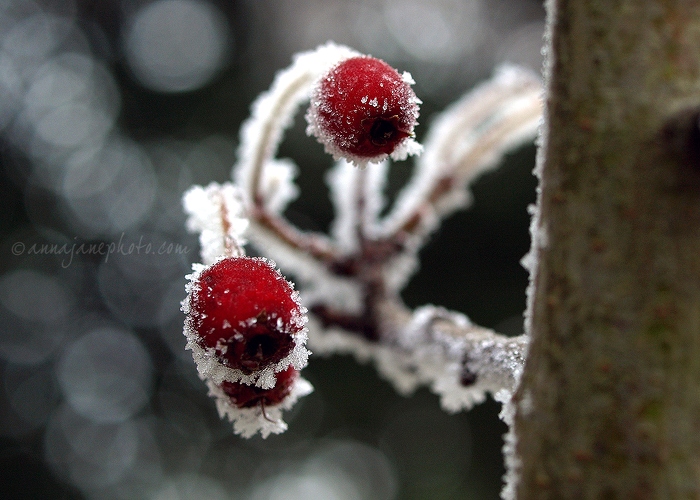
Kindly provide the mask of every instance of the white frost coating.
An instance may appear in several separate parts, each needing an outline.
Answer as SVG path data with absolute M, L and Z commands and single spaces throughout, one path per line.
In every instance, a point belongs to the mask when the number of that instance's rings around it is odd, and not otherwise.
M 500 419 L 508 426 L 508 431 L 504 436 L 504 443 L 502 449 L 506 471 L 503 477 L 503 487 L 501 491 L 501 498 L 505 500 L 513 500 L 517 497 L 515 489 L 519 478 L 522 463 L 516 453 L 517 438 L 515 432 L 514 424 L 516 412 L 516 405 L 513 399 L 513 392 L 504 389 L 494 395 L 494 399 L 503 405 L 499 414 Z
M 443 369 L 432 374 L 433 380 L 432 390 L 441 396 L 441 406 L 450 413 L 470 409 L 473 405 L 483 401 L 487 393 L 495 394 L 503 390 L 514 391 L 521 375 L 527 344 L 526 336 L 510 338 L 499 336 L 487 331 L 475 332 L 458 340 L 436 331 L 433 343 L 444 347 L 445 352 Z M 460 381 L 465 370 L 474 376 L 474 382 L 470 385 L 465 385 Z
M 492 78 L 478 86 L 440 114 L 432 124 L 429 136 L 426 140 L 426 153 L 421 162 L 431 165 L 435 165 L 437 169 L 457 167 L 475 146 L 483 147 L 478 141 L 497 126 L 515 120 L 503 136 L 498 138 L 498 142 L 485 149 L 500 156 L 504 151 L 525 140 L 534 138 L 541 116 L 541 83 L 537 76 L 530 70 L 511 65 L 505 65 L 498 68 Z M 464 173 L 467 182 L 491 165 L 492 161 L 470 164 Z M 532 112 L 523 117 L 518 115 L 525 108 L 532 108 Z
M 393 160 L 400 161 L 406 160 L 408 156 L 420 156 L 424 150 L 424 146 L 411 137 L 408 137 L 398 144 L 394 150 L 389 156 Z M 383 160 L 383 158 L 378 158 L 372 161 L 379 162 Z
M 379 375 L 393 385 L 395 390 L 400 394 L 404 396 L 409 396 L 424 382 L 421 378 L 421 374 L 415 369 L 415 365 L 412 353 L 387 347 L 379 346 L 374 351 L 373 356 Z
M 436 228 L 441 218 L 468 204 L 471 199 L 466 186 L 483 172 L 496 166 L 506 151 L 534 137 L 541 118 L 541 87 L 539 79 L 529 70 L 509 65 L 499 68 L 492 79 L 478 86 L 435 118 L 425 141 L 424 154 L 418 158 L 412 179 L 401 192 L 393 209 L 382 224 L 383 234 L 393 234 L 420 208 L 442 178 L 451 178 L 455 181 L 453 187 L 438 200 L 433 213 L 424 217 L 423 224 L 417 234 L 426 235 Z
M 281 268 L 285 270 L 285 274 L 290 273 L 298 281 L 299 289 L 306 283 L 321 280 L 327 276 L 332 279 L 330 274 L 325 269 L 323 265 L 318 262 L 312 257 L 289 246 L 275 235 L 270 232 L 269 229 L 260 225 L 253 219 L 246 234 L 253 246 L 263 251 L 266 255 L 279 264 Z
M 331 226 L 331 234 L 342 253 L 349 254 L 358 250 L 358 224 L 362 224 L 362 231 L 366 237 L 373 238 L 378 232 L 377 221 L 385 203 L 383 192 L 387 178 L 388 162 L 384 161 L 368 169 L 361 170 L 345 160 L 339 160 L 329 172 L 326 179 L 329 186 L 331 199 L 334 207 L 335 218 Z M 362 207 L 358 207 L 356 202 L 358 190 L 361 190 Z
M 214 348 L 203 348 L 197 342 L 197 333 L 185 328 L 185 335 L 188 340 L 185 349 L 192 350 L 192 354 L 199 373 L 202 378 L 208 379 L 219 385 L 222 381 L 241 382 L 247 385 L 255 385 L 264 389 L 273 388 L 276 382 L 276 373 L 284 370 L 291 365 L 299 371 L 306 366 L 310 352 L 306 349 L 307 333 L 306 329 L 294 335 L 295 341 L 295 346 L 289 355 L 276 364 L 246 375 L 238 369 L 233 369 L 222 364 L 216 359 L 216 353 Z
M 432 333 L 431 324 L 438 320 L 444 320 L 452 322 L 461 327 L 467 327 L 472 325 L 467 317 L 462 314 L 450 311 L 443 308 L 431 305 L 427 305 L 415 309 L 411 318 L 410 322 L 403 330 L 399 336 L 398 344 L 405 348 L 413 348 L 417 345 L 431 342 L 434 333 Z
M 367 340 L 359 335 L 350 333 L 338 328 L 324 328 L 319 321 L 311 317 L 309 324 L 309 345 L 313 350 L 315 355 L 326 356 L 337 354 L 350 354 L 360 363 L 374 362 L 380 376 L 391 383 L 399 394 L 408 396 L 420 386 L 421 382 L 412 369 L 412 360 L 410 354 L 398 349 L 394 346 L 387 346 Z
M 308 345 L 313 349 L 314 355 L 324 356 L 328 356 L 336 354 L 349 354 L 354 356 L 359 363 L 366 363 L 372 359 L 373 353 L 376 348 L 376 343 L 370 342 L 358 335 L 353 335 L 338 328 L 324 328 L 319 320 L 311 316 L 309 319 L 309 338 Z
M 535 291 L 535 278 L 537 274 L 539 263 L 538 259 L 539 249 L 545 247 L 548 243 L 548 234 L 546 230 L 541 231 L 541 185 L 537 191 L 537 204 L 527 208 L 531 216 L 530 228 L 531 248 L 521 261 L 521 265 L 529 272 L 529 281 L 526 291 L 526 310 L 524 316 L 524 325 L 525 335 L 529 336 L 532 331 L 532 314 Z M 517 438 L 514 427 L 515 414 L 518 409 L 512 398 L 512 394 L 504 393 L 499 401 L 503 403 L 500 417 L 508 425 L 509 430 L 504 437 L 503 455 L 506 471 L 503 477 L 504 485 L 501 492 L 501 499 L 506 500 L 516 500 L 516 488 L 520 479 L 520 471 L 522 467 L 522 462 L 516 452 Z M 540 127 L 536 142 L 538 150 L 534 172 L 541 184 L 542 180 L 541 174 L 544 162 L 544 153 L 547 149 L 547 142 L 549 134 L 548 122 L 546 115 Z M 545 51 L 543 70 L 545 82 L 552 82 L 551 74 L 553 66 L 553 58 Z M 523 398 L 519 410 L 529 412 L 531 400 L 527 393 Z M 544 40 L 551 40 L 554 22 L 547 22 Z M 551 92 L 550 88 L 545 87 L 544 92 L 547 96 Z M 544 236 L 545 240 L 540 242 L 540 236 Z M 547 111 L 545 106 L 544 110 L 545 116 Z
M 364 207 L 362 224 L 364 228 L 365 236 L 372 239 L 378 237 L 380 229 L 379 225 L 380 215 L 386 204 L 386 199 L 384 192 L 389 172 L 389 161 L 384 161 L 361 173 L 364 178 Z
M 364 200 L 363 225 L 365 235 L 370 238 L 378 237 L 380 229 L 378 223 L 381 211 L 385 208 L 386 199 L 384 192 L 388 176 L 389 166 L 389 161 L 384 161 L 361 173 L 364 177 L 363 188 L 364 186 Z
M 420 262 L 417 253 L 419 249 L 414 237 L 406 242 L 406 247 L 407 251 L 397 256 L 384 267 L 384 275 L 387 285 L 387 289 L 398 293 L 404 288 L 411 277 L 420 268 Z
M 461 384 L 464 357 L 470 346 L 462 339 L 456 339 L 432 328 L 432 323 L 437 320 L 446 320 L 462 328 L 470 327 L 471 323 L 466 316 L 433 306 L 423 306 L 415 311 L 411 320 L 400 336 L 399 344 L 412 352 L 412 364 L 416 377 L 423 383 L 429 385 L 432 391 L 440 396 L 443 409 L 451 413 L 470 409 L 473 405 L 483 401 L 489 388 L 478 378 L 476 384 L 466 387 Z
M 540 234 L 541 220 L 540 212 L 536 205 L 530 210 L 531 220 L 529 229 L 531 238 L 531 246 L 527 254 L 521 259 L 520 264 L 529 272 L 529 278 L 528 285 L 526 289 L 526 309 L 524 317 L 524 325 L 525 333 L 528 334 L 532 331 L 532 315 L 531 313 L 533 305 L 535 293 L 535 277 L 537 274 L 539 262 L 538 260 L 540 244 L 538 239 Z M 538 204 L 540 194 L 538 192 Z
M 224 381 L 235 382 L 241 382 L 247 385 L 253 384 L 264 389 L 273 388 L 277 379 L 275 374 L 286 369 L 291 365 L 298 371 L 307 365 L 310 353 L 305 347 L 308 337 L 308 330 L 305 325 L 298 333 L 290 333 L 294 339 L 294 347 L 288 355 L 275 364 L 245 375 L 241 370 L 228 367 L 218 361 L 215 348 L 208 348 L 201 346 L 199 334 L 191 327 L 189 321 L 185 320 L 183 333 L 187 339 L 186 349 L 192 351 L 193 358 L 201 378 L 210 380 L 218 385 Z M 191 297 L 198 289 L 199 280 L 201 275 L 208 267 L 201 264 L 193 264 L 193 273 L 185 276 L 189 281 L 186 285 L 187 296 L 182 302 L 181 310 L 189 315 Z M 297 320 L 304 324 L 308 321 L 305 307 L 301 306 L 301 317 Z M 293 300 L 300 304 L 299 292 L 293 291 Z M 270 263 L 274 267 L 274 263 Z
M 453 413 L 468 409 L 484 400 L 487 393 L 495 393 L 504 389 L 513 390 L 519 379 L 527 342 L 524 337 L 510 338 L 495 335 L 491 332 L 474 327 L 474 332 L 458 338 L 452 336 L 430 325 L 435 321 L 448 321 L 465 331 L 473 326 L 465 316 L 427 305 L 417 310 L 406 331 L 403 342 L 407 348 L 412 345 L 413 362 L 417 376 L 441 397 L 441 404 L 444 410 Z M 465 370 L 473 374 L 475 381 L 470 385 L 464 385 L 461 380 Z
M 241 127 L 241 141 L 238 152 L 238 161 L 234 168 L 234 178 L 244 191 L 247 203 L 252 203 L 257 176 L 260 171 L 275 155 L 282 138 L 283 131 L 293 123 L 292 119 L 300 104 L 309 98 L 313 83 L 331 67 L 338 62 L 360 54 L 347 47 L 328 42 L 314 50 L 298 54 L 294 57 L 292 65 L 277 74 L 269 90 L 261 94 L 253 104 L 250 118 Z
M 270 160 L 263 169 L 261 184 L 261 192 L 265 208 L 272 213 L 279 214 L 283 212 L 291 201 L 297 198 L 300 190 L 294 182 L 298 169 L 296 165 L 291 159 L 283 158 Z
M 508 400 L 520 377 L 527 344 L 526 337 L 508 338 L 471 324 L 466 316 L 428 305 L 410 313 L 400 304 L 399 293 L 418 266 L 418 253 L 427 236 L 447 214 L 470 203 L 468 185 L 478 174 L 496 166 L 507 150 L 533 136 L 541 116 L 540 81 L 530 73 L 514 67 L 502 67 L 490 81 L 476 88 L 436 119 L 422 158 L 417 161 L 415 173 L 387 217 L 381 219 L 388 166 L 387 160 L 364 170 L 368 159 L 339 160 L 327 178 L 336 215 L 329 235 L 300 232 L 280 215 L 298 192 L 294 179 L 297 169 L 291 160 L 274 158 L 283 135 L 299 105 L 311 96 L 313 86 L 336 63 L 359 54 L 350 49 L 330 43 L 295 57 L 291 66 L 277 75 L 270 89 L 254 102 L 251 117 L 242 126 L 238 160 L 234 168 L 235 187 L 229 184 L 192 188 L 184 197 L 189 229 L 200 232 L 203 263 L 212 265 L 221 255 L 242 254 L 243 234 L 263 253 L 279 262 L 298 282 L 306 307 L 322 306 L 332 312 L 324 319 L 343 324 L 343 315 L 362 320 L 362 314 L 374 313 L 380 339 L 368 340 L 359 331 L 345 332 L 339 327 L 324 328 L 319 318 L 313 318 L 296 337 L 293 352 L 273 366 L 249 375 L 221 364 L 216 357 L 216 349 L 202 347 L 201 341 L 186 321 L 184 332 L 201 376 L 207 382 L 220 414 L 233 421 L 235 433 L 249 437 L 260 431 L 263 437 L 286 430 L 280 413 L 313 389 L 301 378 L 283 403 L 268 407 L 236 408 L 218 386 L 225 380 L 271 389 L 275 384 L 277 374 L 291 365 L 298 370 L 306 365 L 310 352 L 305 348 L 306 340 L 317 354 L 349 353 L 362 362 L 373 361 L 382 377 L 390 381 L 399 393 L 407 395 L 424 384 L 440 396 L 442 406 L 448 413 L 468 409 L 491 393 L 502 402 Z M 368 276 L 379 281 L 381 291 L 376 310 L 366 307 Z M 188 295 L 181 308 L 189 315 L 189 302 L 205 265 L 195 265 L 186 287 Z M 410 137 L 390 156 L 395 160 L 419 153 L 422 147 Z M 531 228 L 534 240 L 546 245 L 546 230 L 539 227 L 536 214 Z M 369 259 L 365 275 L 345 263 L 364 257 Z M 386 247 L 360 246 L 361 237 L 368 243 L 385 239 Z M 362 101 L 383 109 L 388 104 L 366 96 Z M 524 261 L 532 272 L 536 264 L 532 256 Z M 404 71 L 403 82 L 414 84 L 411 75 Z M 246 210 L 251 216 L 250 224 L 245 220 Z
M 282 411 L 291 409 L 299 398 L 307 395 L 314 391 L 312 385 L 305 379 L 299 377 L 294 381 L 289 395 L 280 403 L 276 405 L 266 405 L 263 410 L 260 404 L 250 408 L 239 408 L 231 404 L 228 396 L 214 383 L 210 380 L 206 381 L 210 396 L 215 397 L 218 413 L 221 418 L 227 417 L 233 424 L 235 433 L 245 438 L 249 438 L 260 432 L 262 438 L 266 438 L 271 434 L 279 434 L 287 430 L 287 425 L 282 419 Z
M 516 438 L 513 425 L 516 411 L 515 405 L 512 400 L 513 392 L 504 389 L 494 394 L 494 400 L 502 404 L 502 407 L 499 416 L 503 422 L 507 424 L 509 430 L 504 436 L 504 444 L 502 448 L 506 468 L 506 472 L 503 477 L 504 485 L 501 492 L 501 498 L 505 500 L 510 500 L 515 499 L 515 487 L 519 478 L 519 472 L 521 463 L 516 454 Z
M 352 280 L 334 277 L 333 279 L 309 283 L 300 289 L 303 294 L 303 302 L 310 308 L 316 305 L 325 305 L 337 310 L 349 313 L 359 313 L 363 308 L 362 299 L 363 293 L 359 284 Z
M 248 226 L 248 221 L 245 217 L 245 213 L 239 188 L 229 183 L 223 184 L 212 183 L 205 187 L 199 186 L 193 186 L 184 194 L 183 199 L 184 210 L 188 214 L 187 225 L 188 230 L 199 233 L 200 251 L 203 263 L 212 264 L 223 255 L 235 256 L 242 255 L 242 247 L 246 242 L 243 236 Z M 228 228 L 224 228 L 224 220 L 227 220 Z
M 485 400 L 488 389 L 481 384 L 477 384 L 471 387 L 464 387 L 459 381 L 463 369 L 460 363 L 453 362 L 445 366 L 443 371 L 442 376 L 437 377 L 431 388 L 434 393 L 440 395 L 440 399 L 441 407 L 447 412 L 452 414 L 471 409 L 474 405 L 482 403 Z
M 342 158 L 336 162 L 334 167 L 327 173 L 326 180 L 329 187 L 331 200 L 333 204 L 335 216 L 330 228 L 330 234 L 337 244 L 341 252 L 348 254 L 358 250 L 357 218 L 356 193 L 354 187 L 357 183 L 360 176 L 360 171 Z

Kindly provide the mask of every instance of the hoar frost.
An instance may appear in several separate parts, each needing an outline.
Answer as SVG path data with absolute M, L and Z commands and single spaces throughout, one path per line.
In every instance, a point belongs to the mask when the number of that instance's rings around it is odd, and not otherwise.
M 401 74 L 383 62 L 332 42 L 296 56 L 291 66 L 277 74 L 271 87 L 254 102 L 250 118 L 243 124 L 232 184 L 193 187 L 184 197 L 189 229 L 199 232 L 204 265 L 212 265 L 221 258 L 242 256 L 248 239 L 257 252 L 273 259 L 297 281 L 299 306 L 309 310 L 309 323 L 295 334 L 295 345 L 289 355 L 264 368 L 248 373 L 217 363 L 216 358 L 237 344 L 231 342 L 203 347 L 198 333 L 184 329 L 199 369 L 217 403 L 218 411 L 233 421 L 235 431 L 246 437 L 281 432 L 286 428 L 280 414 L 312 389 L 300 376 L 289 387 L 276 385 L 281 374 L 300 370 L 307 363 L 306 339 L 316 354 L 351 353 L 361 362 L 371 361 L 402 395 L 426 385 L 440 396 L 442 406 L 448 413 L 468 409 L 491 393 L 505 404 L 518 382 L 527 346 L 527 336 L 509 338 L 471 323 L 465 315 L 429 305 L 410 311 L 401 301 L 400 292 L 418 267 L 418 252 L 446 216 L 470 204 L 469 184 L 480 174 L 496 166 L 511 148 L 534 137 L 541 116 L 540 81 L 527 70 L 508 65 L 435 118 L 423 147 L 413 139 L 420 101 L 410 87 L 414 82 L 408 71 Z M 337 160 L 327 177 L 335 218 L 329 234 L 299 230 L 284 217 L 286 206 L 300 193 L 293 180 L 302 170 L 289 159 L 276 159 L 278 146 L 303 101 L 309 101 L 308 129 Z M 384 189 L 391 162 L 422 153 L 415 162 L 414 173 L 391 207 L 386 205 Z M 245 383 L 284 396 L 280 402 L 249 391 L 250 387 L 224 385 Z M 187 290 L 190 295 L 200 286 L 198 280 L 206 267 L 196 267 Z M 263 341 L 247 354 L 262 358 L 268 345 Z M 250 328 L 273 317 L 251 318 Z M 236 387 L 247 394 L 232 398 Z M 342 81 L 347 77 L 356 79 L 350 86 Z M 234 320 L 225 329 L 238 327 Z

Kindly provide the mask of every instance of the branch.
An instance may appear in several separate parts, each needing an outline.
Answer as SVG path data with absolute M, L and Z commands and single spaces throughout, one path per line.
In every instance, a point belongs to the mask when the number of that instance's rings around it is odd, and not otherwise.
M 527 336 L 508 337 L 471 323 L 466 316 L 434 306 L 424 306 L 412 311 L 398 301 L 390 300 L 377 305 L 375 318 L 369 320 L 365 317 L 348 315 L 324 307 L 311 310 L 321 325 L 315 325 L 312 315 L 309 341 L 316 355 L 338 353 L 352 354 L 361 362 L 372 361 L 376 364 L 380 374 L 394 385 L 399 393 L 407 395 L 423 384 L 440 396 L 443 408 L 450 413 L 469 409 L 475 404 L 483 401 L 487 393 L 495 394 L 502 391 L 510 393 L 514 390 L 521 373 L 528 342 Z
M 382 219 L 383 193 L 389 166 L 388 160 L 368 165 L 373 160 L 404 158 L 423 149 L 412 137 L 419 99 L 410 90 L 407 73 L 402 76 L 383 62 L 370 57 L 351 58 L 349 74 L 355 79 L 358 64 L 365 78 L 373 78 L 364 66 L 381 69 L 381 77 L 364 87 L 352 105 L 334 95 L 324 95 L 349 113 L 347 120 L 333 121 L 334 126 L 349 121 L 357 126 L 353 133 L 367 133 L 351 155 L 364 169 L 339 159 L 329 176 L 330 194 L 337 214 L 329 235 L 300 231 L 281 215 L 297 190 L 293 183 L 295 165 L 274 157 L 284 131 L 301 102 L 309 98 L 314 87 L 330 81 L 349 92 L 359 88 L 334 73 L 354 51 L 330 44 L 297 56 L 290 67 L 276 76 L 271 89 L 256 100 L 251 118 L 243 125 L 238 163 L 234 169 L 235 184 L 192 189 L 185 197 L 191 228 L 202 231 L 202 255 L 206 263 L 217 251 L 232 254 L 235 249 L 229 242 L 240 240 L 244 233 L 265 256 L 269 256 L 296 278 L 303 303 L 310 310 L 309 345 L 316 354 L 352 353 L 360 360 L 373 360 L 381 374 L 404 395 L 424 384 L 440 395 L 443 409 L 452 412 L 468 409 L 491 393 L 502 401 L 508 398 L 518 382 L 528 342 L 524 336 L 509 338 L 471 323 L 465 315 L 429 305 L 410 311 L 400 299 L 400 292 L 417 266 L 417 252 L 440 220 L 469 200 L 468 185 L 479 173 L 496 166 L 508 149 L 532 137 L 539 122 L 541 111 L 538 80 L 525 70 L 506 67 L 439 117 L 414 175 L 388 216 Z M 380 100 L 363 92 L 383 92 L 388 81 L 404 92 L 410 109 L 398 105 L 396 112 L 410 115 L 411 133 L 391 127 L 404 121 L 397 116 L 379 117 L 374 113 L 388 111 L 390 94 Z M 243 213 L 250 222 L 247 228 L 235 226 L 233 215 Z M 379 155 L 358 161 L 366 149 Z M 343 151 L 344 143 L 330 149 L 336 153 Z M 386 137 L 406 140 L 390 142 Z M 214 385 L 228 379 L 218 377 Z M 396 150 L 384 149 L 394 143 Z

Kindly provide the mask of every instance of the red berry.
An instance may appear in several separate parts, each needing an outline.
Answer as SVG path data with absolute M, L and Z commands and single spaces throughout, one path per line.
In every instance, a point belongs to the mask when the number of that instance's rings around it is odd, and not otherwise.
M 247 385 L 240 382 L 233 382 L 225 381 L 219 386 L 229 398 L 229 402 L 234 406 L 241 408 L 248 408 L 256 406 L 260 404 L 262 408 L 279 404 L 290 394 L 292 387 L 298 377 L 299 372 L 290 365 L 287 369 L 277 374 L 276 385 L 271 389 L 263 389 L 254 385 Z
M 334 66 L 319 82 L 312 93 L 307 120 L 309 124 L 308 131 L 316 136 L 326 147 L 326 151 L 337 157 L 344 157 L 356 163 L 378 162 L 394 152 L 396 148 L 413 135 L 413 130 L 417 122 L 419 101 L 407 81 L 393 68 L 385 62 L 370 56 L 360 56 L 347 59 Z
M 195 283 L 190 296 L 188 323 L 191 330 L 197 333 L 197 343 L 204 348 L 214 348 L 217 359 L 225 366 L 240 370 L 245 374 L 250 374 L 279 362 L 289 354 L 295 346 L 295 335 L 304 328 L 303 309 L 291 284 L 265 259 L 248 257 L 233 257 L 223 259 L 202 271 Z

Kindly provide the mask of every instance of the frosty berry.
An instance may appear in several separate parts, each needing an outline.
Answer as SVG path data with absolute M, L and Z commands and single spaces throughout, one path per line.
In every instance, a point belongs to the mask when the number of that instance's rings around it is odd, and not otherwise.
M 190 297 L 188 323 L 189 329 L 197 333 L 197 342 L 202 348 L 214 349 L 216 358 L 225 366 L 249 374 L 280 362 L 295 348 L 296 334 L 304 329 L 303 309 L 291 284 L 266 259 L 247 257 L 232 257 L 223 259 L 203 270 L 195 281 Z
M 290 393 L 294 384 L 300 373 L 290 365 L 287 369 L 277 374 L 277 378 L 275 386 L 270 389 L 263 389 L 254 385 L 249 385 L 239 382 L 234 382 L 224 381 L 220 386 L 221 390 L 228 396 L 230 404 L 239 408 L 250 408 L 259 405 L 264 409 L 267 406 L 273 406 L 282 402 Z
M 384 61 L 368 56 L 358 56 L 346 59 L 335 66 L 318 82 L 311 95 L 311 104 L 307 114 L 308 132 L 316 136 L 328 152 L 336 157 L 343 157 L 357 164 L 380 161 L 389 156 L 413 136 L 413 130 L 417 122 L 419 100 L 409 85 L 410 77 L 404 77 Z

